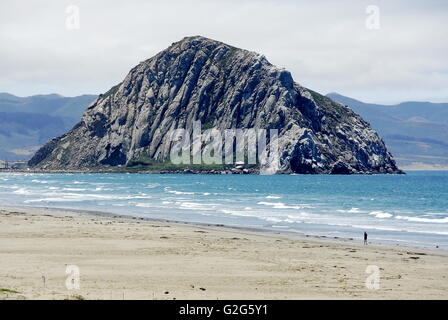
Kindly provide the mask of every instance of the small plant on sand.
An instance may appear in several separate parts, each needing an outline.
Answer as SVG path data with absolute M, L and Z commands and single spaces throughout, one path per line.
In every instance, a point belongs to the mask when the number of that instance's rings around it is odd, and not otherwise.
M 9 293 L 18 294 L 21 293 L 15 290 L 4 288 L 0 288 L 0 293 Z

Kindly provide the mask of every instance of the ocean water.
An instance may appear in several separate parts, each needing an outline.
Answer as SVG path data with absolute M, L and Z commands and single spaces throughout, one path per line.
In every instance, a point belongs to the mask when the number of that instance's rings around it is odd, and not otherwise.
M 448 249 L 448 171 L 414 171 L 404 175 L 352 175 L 346 176 L 330 175 L 215 175 L 99 174 L 50 174 L 0 173 L 0 205 L 65 208 L 91 210 L 143 217 L 266 229 L 301 234 L 348 238 L 360 241 L 365 230 L 372 242 L 416 245 Z

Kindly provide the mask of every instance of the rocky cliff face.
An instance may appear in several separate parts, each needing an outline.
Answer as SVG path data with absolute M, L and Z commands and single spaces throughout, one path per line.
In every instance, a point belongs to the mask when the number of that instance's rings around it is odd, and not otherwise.
M 307 173 L 395 173 L 399 172 L 384 143 L 365 121 L 350 109 L 296 83 L 288 71 L 275 67 L 259 54 L 230 46 L 204 37 L 197 36 L 185 38 L 133 68 L 123 81 L 98 98 L 85 112 L 80 122 L 66 134 L 50 141 L 36 153 L 28 164 L 41 169 L 80 169 L 92 167 L 125 165 L 144 155 L 156 161 L 168 161 L 170 146 L 168 135 L 173 128 L 190 128 L 194 120 L 200 120 L 205 128 L 274 128 L 279 130 L 280 168 L 282 172 Z

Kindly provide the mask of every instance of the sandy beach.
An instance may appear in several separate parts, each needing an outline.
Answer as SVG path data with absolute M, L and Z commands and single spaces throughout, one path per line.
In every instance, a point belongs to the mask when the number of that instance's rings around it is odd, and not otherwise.
M 151 221 L 114 216 L 92 215 L 63 210 L 1 207 L 0 212 L 0 299 L 368 299 L 448 299 L 448 253 L 442 250 L 371 244 L 366 247 L 356 240 L 327 239 L 311 237 L 297 237 L 267 232 L 160 221 Z M 80 273 L 80 289 L 68 290 L 66 286 L 68 264 L 78 266 Z M 379 268 L 379 289 L 366 288 L 366 269 L 370 264 Z

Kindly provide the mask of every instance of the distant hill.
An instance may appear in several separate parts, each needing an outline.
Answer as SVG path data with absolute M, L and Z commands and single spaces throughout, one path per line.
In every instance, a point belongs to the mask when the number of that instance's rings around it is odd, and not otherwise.
M 385 141 L 389 150 L 401 168 L 443 168 L 448 169 L 448 103 L 412 102 L 406 102 L 395 105 L 385 105 L 366 103 L 335 93 L 329 93 L 328 97 L 348 106 L 370 123 Z M 38 95 L 27 97 L 19 97 L 6 93 L 0 93 L 0 160 L 28 160 L 38 148 L 50 139 L 64 133 L 77 123 L 85 110 L 98 96 L 92 95 L 83 95 L 75 97 L 64 97 L 56 94 Z
M 370 123 L 373 127 L 385 141 L 389 151 L 392 153 L 400 168 L 429 169 L 443 168 L 448 170 L 448 103 L 412 102 L 405 102 L 395 105 L 383 105 L 366 103 L 335 93 L 331 93 L 326 96 L 348 106 Z
M 97 96 L 93 95 L 85 95 L 74 97 L 64 97 L 56 94 L 42 95 L 38 95 L 27 97 L 18 97 L 14 95 L 6 93 L 0 93 L 0 159 L 12 161 L 29 159 L 36 150 L 49 139 L 62 134 L 72 127 L 78 122 L 87 106 L 94 101 Z

